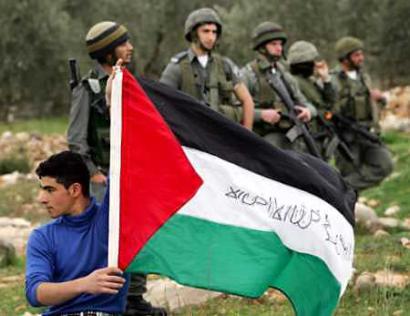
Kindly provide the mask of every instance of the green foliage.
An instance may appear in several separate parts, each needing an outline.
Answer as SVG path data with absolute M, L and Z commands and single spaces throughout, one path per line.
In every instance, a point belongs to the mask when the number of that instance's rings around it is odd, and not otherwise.
M 2 159 L 0 159 L 0 175 L 5 174 L 11 173 L 15 171 L 17 171 L 21 173 L 28 173 L 30 170 L 30 165 L 28 160 L 26 156 L 20 157 L 16 157 L 12 156 Z
M 380 81 L 386 84 L 408 81 L 409 60 L 406 55 L 409 50 L 410 24 L 408 17 L 410 13 L 410 3 L 405 0 L 364 0 L 360 1 L 346 0 L 337 1 L 313 0 L 302 2 L 298 0 L 281 1 L 277 0 L 236 1 L 222 0 L 183 0 L 179 1 L 165 0 L 144 1 L 140 0 L 103 0 L 99 1 L 83 0 L 0 1 L 0 37 L 0 53 L 3 59 L 0 77 L 2 84 L 0 88 L 0 120 L 4 120 L 10 112 L 10 106 L 17 106 L 17 115 L 43 116 L 55 113 L 66 115 L 68 111 L 69 97 L 67 59 L 74 56 L 78 59 L 84 76 L 92 63 L 86 52 L 84 40 L 86 32 L 93 24 L 103 20 L 115 20 L 128 26 L 135 49 L 135 64 L 139 73 L 155 78 L 159 77 L 164 67 L 173 55 L 184 49 L 187 45 L 183 37 L 183 25 L 190 11 L 205 6 L 216 8 L 223 18 L 224 29 L 219 48 L 241 66 L 253 56 L 249 40 L 252 29 L 260 22 L 267 20 L 275 21 L 283 25 L 289 36 L 289 44 L 300 39 L 312 41 L 329 61 L 335 63 L 333 47 L 336 40 L 341 36 L 350 35 L 361 37 L 367 46 L 368 66 Z

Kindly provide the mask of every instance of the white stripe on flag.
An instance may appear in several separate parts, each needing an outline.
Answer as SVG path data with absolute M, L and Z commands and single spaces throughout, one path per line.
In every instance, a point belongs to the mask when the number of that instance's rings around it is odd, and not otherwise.
M 110 184 L 109 217 L 109 229 L 108 252 L 108 266 L 113 267 L 118 267 L 119 239 L 119 232 L 120 226 L 119 222 L 120 218 L 120 183 L 121 161 L 121 146 L 122 124 L 122 82 L 123 74 L 120 69 L 115 69 L 115 77 L 112 84 L 111 107 L 110 147 L 110 168 L 109 172 Z
M 324 261 L 336 279 L 340 282 L 343 294 L 351 275 L 354 245 L 353 229 L 349 222 L 332 206 L 325 201 L 309 193 L 262 176 L 212 155 L 193 149 L 184 147 L 185 152 L 192 165 L 204 181 L 203 185 L 197 193 L 178 213 L 191 216 L 218 223 L 256 230 L 275 232 L 286 246 L 292 250 L 318 257 Z

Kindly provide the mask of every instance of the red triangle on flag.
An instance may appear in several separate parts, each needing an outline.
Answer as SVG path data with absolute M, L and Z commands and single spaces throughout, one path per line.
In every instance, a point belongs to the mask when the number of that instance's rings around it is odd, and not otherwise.
M 122 97 L 122 123 L 121 156 L 120 189 L 120 224 L 118 265 L 123 271 L 127 267 L 149 239 L 166 221 L 188 201 L 193 197 L 202 184 L 202 180 L 191 165 L 175 136 L 144 91 L 134 78 L 128 71 L 124 69 L 123 74 Z

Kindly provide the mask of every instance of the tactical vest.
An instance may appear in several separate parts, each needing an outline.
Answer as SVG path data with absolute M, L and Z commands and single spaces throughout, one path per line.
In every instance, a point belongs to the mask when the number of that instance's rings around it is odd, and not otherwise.
M 372 106 L 369 87 L 369 78 L 361 73 L 360 72 L 358 80 L 350 80 L 344 72 L 340 71 L 337 75 L 340 86 L 338 100 L 336 104 L 336 107 L 340 113 L 344 116 L 352 118 L 358 121 L 373 123 L 375 119 Z
M 258 107 L 265 109 L 272 108 L 280 110 L 286 111 L 285 107 L 279 105 L 280 101 L 278 97 L 272 88 L 269 84 L 267 80 L 266 75 L 262 70 L 261 64 L 265 61 L 259 59 L 255 59 L 255 60 L 251 62 L 250 66 L 256 77 L 258 83 L 259 89 L 255 97 L 259 102 Z M 270 71 L 270 67 L 268 69 L 264 71 Z
M 301 76 L 294 76 L 298 82 L 299 86 L 300 89 L 302 93 L 310 103 L 312 103 L 319 111 L 321 110 L 325 110 L 327 109 L 327 105 L 323 98 L 322 94 L 321 93 L 316 86 L 314 82 L 307 78 L 305 78 Z
M 249 64 L 256 77 L 259 89 L 255 98 L 259 101 L 258 108 L 265 109 L 274 109 L 279 111 L 284 114 L 289 113 L 286 107 L 269 83 L 266 75 L 266 71 L 271 71 L 271 67 L 266 67 L 266 61 L 260 58 L 257 58 Z M 263 136 L 271 132 L 285 132 L 294 125 L 289 120 L 282 118 L 277 124 L 273 125 L 263 122 L 255 122 L 254 127 L 256 133 Z M 282 71 L 282 76 L 281 78 L 291 97 L 293 98 L 293 91 L 289 84 L 284 77 Z
M 209 75 L 205 82 L 201 82 L 201 76 L 195 68 L 191 64 L 186 53 L 179 62 L 181 73 L 181 85 L 180 90 L 195 97 L 197 99 L 208 103 L 212 109 L 225 115 L 229 118 L 237 122 L 241 121 L 242 115 L 240 110 L 235 103 L 233 97 L 233 83 L 227 79 L 227 76 L 224 69 L 224 63 L 223 59 L 220 55 L 213 53 L 209 66 Z M 204 95 L 203 90 L 207 91 L 208 97 Z
M 90 110 L 89 115 L 87 140 L 90 150 L 91 159 L 98 167 L 102 168 L 105 172 L 108 171 L 110 159 L 110 121 L 109 110 L 106 105 L 105 96 L 105 89 L 107 81 L 107 77 L 99 81 L 97 75 L 94 71 L 90 71 L 89 75 L 83 80 L 84 85 L 89 93 L 90 99 Z M 92 83 L 91 80 L 95 80 Z

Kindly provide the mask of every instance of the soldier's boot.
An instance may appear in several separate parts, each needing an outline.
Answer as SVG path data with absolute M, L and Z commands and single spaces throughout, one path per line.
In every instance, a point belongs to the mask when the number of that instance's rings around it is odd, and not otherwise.
M 142 295 L 138 295 L 140 296 L 128 296 L 127 299 L 127 307 L 125 313 L 122 315 L 127 316 L 167 316 L 167 312 L 166 309 L 159 307 L 155 307 L 145 300 Z

